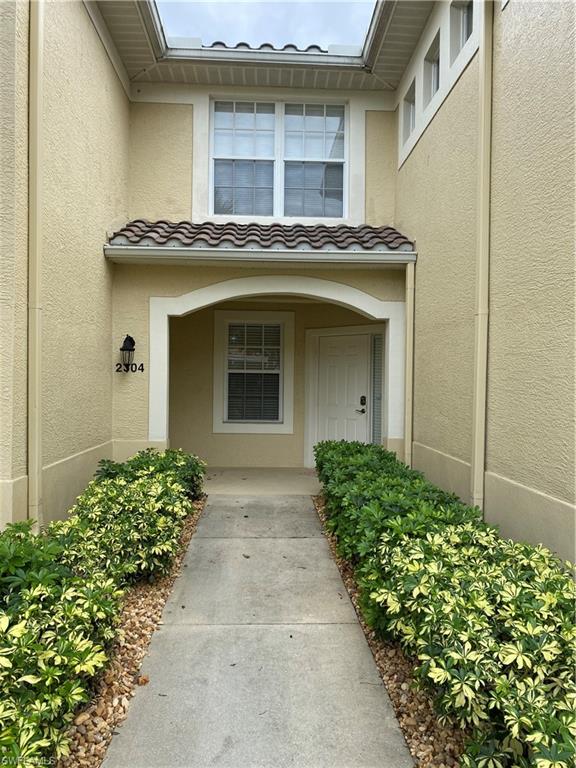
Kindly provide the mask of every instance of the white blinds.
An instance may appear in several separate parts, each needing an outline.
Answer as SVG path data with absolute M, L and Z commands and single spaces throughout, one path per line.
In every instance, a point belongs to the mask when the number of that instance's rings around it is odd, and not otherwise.
M 231 323 L 228 327 L 227 358 L 227 421 L 281 421 L 280 402 L 281 388 L 282 328 L 280 324 L 265 324 Z

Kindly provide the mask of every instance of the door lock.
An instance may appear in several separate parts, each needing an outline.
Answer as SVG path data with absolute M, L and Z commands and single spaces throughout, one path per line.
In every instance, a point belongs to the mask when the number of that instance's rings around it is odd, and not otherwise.
M 366 396 L 364 395 L 363 394 L 360 398 L 360 404 L 361 406 L 365 406 L 366 404 Z

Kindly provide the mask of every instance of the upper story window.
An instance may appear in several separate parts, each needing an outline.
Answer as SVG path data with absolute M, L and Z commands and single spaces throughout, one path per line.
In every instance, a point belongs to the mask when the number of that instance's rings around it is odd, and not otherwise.
M 452 64 L 472 34 L 473 28 L 473 0 L 454 0 L 450 7 L 450 55 Z
M 425 107 L 429 103 L 440 87 L 440 31 L 438 31 L 425 57 L 424 64 L 424 92 L 423 94 Z
M 413 80 L 403 100 L 403 139 L 405 143 L 414 130 L 416 119 L 415 86 L 415 80 Z
M 345 205 L 346 150 L 345 106 L 338 105 L 215 101 L 213 116 L 213 210 L 214 214 L 332 218 L 343 218 Z

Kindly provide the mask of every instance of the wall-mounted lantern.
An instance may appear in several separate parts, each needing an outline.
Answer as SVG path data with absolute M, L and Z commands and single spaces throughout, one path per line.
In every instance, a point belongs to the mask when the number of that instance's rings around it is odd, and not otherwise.
M 120 348 L 121 358 L 123 364 L 130 364 L 134 361 L 135 345 L 135 341 L 133 337 L 127 334 Z

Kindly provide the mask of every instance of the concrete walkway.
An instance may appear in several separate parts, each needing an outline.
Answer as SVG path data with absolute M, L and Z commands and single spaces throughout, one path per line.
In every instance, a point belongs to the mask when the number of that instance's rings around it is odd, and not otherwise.
M 149 684 L 137 690 L 125 722 L 111 742 L 104 768 L 205 768 L 212 766 L 231 768 L 405 768 L 413 765 L 386 693 L 308 495 L 264 496 L 213 494 L 210 498 L 185 558 L 183 570 L 164 612 L 164 625 L 155 633 L 141 672 L 150 678 Z

